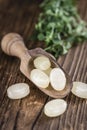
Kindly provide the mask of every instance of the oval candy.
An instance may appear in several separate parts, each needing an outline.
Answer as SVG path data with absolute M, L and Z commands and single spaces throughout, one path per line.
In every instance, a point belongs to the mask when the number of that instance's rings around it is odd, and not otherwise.
M 55 90 L 60 91 L 64 89 L 66 84 L 66 78 L 64 72 L 59 68 L 53 68 L 50 74 L 50 79 L 51 85 Z
M 66 111 L 67 105 L 66 101 L 65 101 L 62 99 L 55 99 L 50 101 L 45 105 L 44 110 L 44 112 L 46 116 L 51 117 L 56 117 L 62 114 Z
M 80 82 L 73 82 L 73 85 L 72 90 L 71 90 L 74 95 L 78 97 L 87 99 L 87 84 Z
M 48 57 L 44 56 L 40 56 L 38 57 L 34 60 L 34 64 L 35 68 L 43 70 L 47 70 L 49 67 L 50 69 L 51 63 Z
M 38 87 L 44 88 L 48 87 L 49 83 L 49 77 L 42 71 L 38 69 L 33 69 L 30 74 L 30 78 L 34 84 L 35 83 Z
M 12 84 L 9 88 L 8 86 L 7 93 L 8 97 L 11 99 L 20 99 L 26 97 L 30 92 L 29 85 L 25 83 L 17 83 L 13 85 Z

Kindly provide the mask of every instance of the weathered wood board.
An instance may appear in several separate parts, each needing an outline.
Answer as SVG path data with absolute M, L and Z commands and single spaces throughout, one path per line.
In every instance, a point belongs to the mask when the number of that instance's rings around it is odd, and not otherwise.
M 84 100 L 76 97 L 72 94 L 71 93 L 64 99 L 67 101 L 68 105 L 67 110 L 62 116 L 55 118 L 48 118 L 44 115 L 43 110 L 44 104 L 52 98 L 49 97 L 44 94 L 31 83 L 29 81 L 25 76 L 20 73 L 19 68 L 20 62 L 17 58 L 13 57 L 10 57 L 4 54 L 0 47 L 0 130 L 87 130 L 87 100 Z M 28 48 L 29 49 L 37 47 L 42 47 L 45 46 L 41 43 L 34 42 L 30 42 L 29 39 L 28 39 L 34 29 L 35 22 L 36 23 L 39 12 L 39 8 L 38 6 L 41 0 L 0 0 L 0 41 L 4 35 L 10 32 L 16 32 L 22 35 L 25 41 L 25 43 Z M 67 55 L 63 56 L 58 59 L 58 62 L 72 78 L 73 80 L 82 81 L 87 83 L 87 43 L 86 41 L 83 45 L 79 45 L 75 47 L 71 48 Z M 8 99 L 6 92 L 8 86 L 19 82 L 25 82 L 29 84 L 31 89 L 31 91 L 30 95 L 25 98 L 21 100 L 12 100 Z M 83 19 L 87 21 L 87 1 L 85 0 L 79 0 L 78 3 L 78 9 L 80 14 Z

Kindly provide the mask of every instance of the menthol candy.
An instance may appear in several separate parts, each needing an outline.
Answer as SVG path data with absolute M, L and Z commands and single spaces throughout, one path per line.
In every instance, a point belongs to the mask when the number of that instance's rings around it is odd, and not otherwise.
M 60 91 L 64 89 L 66 84 L 66 78 L 64 72 L 59 68 L 53 68 L 51 72 L 50 73 L 50 79 L 51 85 L 55 90 Z
M 34 64 L 35 68 L 42 70 L 47 70 L 49 67 L 50 69 L 51 63 L 48 57 L 44 56 L 40 56 L 38 57 L 34 60 Z
M 35 83 L 38 87 L 44 88 L 48 87 L 49 83 L 49 77 L 42 71 L 38 69 L 33 69 L 30 74 L 30 78 L 34 84 Z
M 20 99 L 26 97 L 30 92 L 29 85 L 25 83 L 19 83 L 12 85 L 9 87 L 8 86 L 7 93 L 8 97 L 11 99 Z
M 71 90 L 74 95 L 78 97 L 87 99 L 87 84 L 86 83 L 78 82 L 73 82 L 73 85 L 72 90 Z
M 55 99 L 50 101 L 45 105 L 44 110 L 44 112 L 46 116 L 51 117 L 56 117 L 62 114 L 66 111 L 67 105 L 66 101 L 65 101 L 62 99 Z

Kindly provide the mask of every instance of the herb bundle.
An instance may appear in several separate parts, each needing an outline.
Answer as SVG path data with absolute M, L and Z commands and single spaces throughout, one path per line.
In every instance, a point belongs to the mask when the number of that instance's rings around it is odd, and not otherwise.
M 42 9 L 42 11 L 39 16 L 38 21 L 38 22 L 35 27 L 37 33 L 36 34 L 38 40 L 40 41 L 44 41 L 46 45 L 45 51 L 46 50 L 51 53 L 56 57 L 60 56 L 58 55 L 66 54 L 70 48 L 74 45 L 82 42 L 87 39 L 87 30 L 86 23 L 82 20 L 77 12 L 75 5 L 73 1 L 74 0 L 44 0 L 42 4 L 40 6 Z

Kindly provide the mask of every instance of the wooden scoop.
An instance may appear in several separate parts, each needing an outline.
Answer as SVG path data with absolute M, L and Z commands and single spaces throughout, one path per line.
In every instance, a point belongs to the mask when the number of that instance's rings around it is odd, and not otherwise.
M 20 67 L 20 71 L 30 80 L 31 80 L 30 77 L 30 73 L 33 68 L 34 68 L 33 63 L 34 58 L 36 58 L 38 56 L 44 55 L 48 57 L 50 60 L 53 68 L 55 67 L 59 67 L 64 71 L 56 61 L 54 57 L 50 54 L 44 51 L 43 49 L 39 48 L 34 49 L 30 50 L 27 49 L 24 44 L 23 39 L 19 34 L 14 33 L 11 33 L 7 34 L 7 35 L 3 37 L 1 44 L 1 47 L 4 52 L 9 55 L 18 57 L 21 61 Z M 66 96 L 70 91 L 72 86 L 72 82 L 70 78 L 66 72 L 64 72 L 67 79 L 66 87 L 63 89 L 65 90 L 59 91 L 54 90 L 49 84 L 49 87 L 44 89 L 45 88 L 41 88 L 35 85 L 37 87 L 43 92 L 48 95 L 54 98 L 62 98 Z

